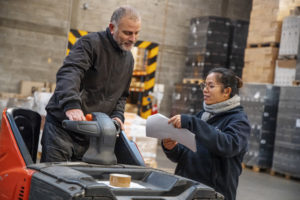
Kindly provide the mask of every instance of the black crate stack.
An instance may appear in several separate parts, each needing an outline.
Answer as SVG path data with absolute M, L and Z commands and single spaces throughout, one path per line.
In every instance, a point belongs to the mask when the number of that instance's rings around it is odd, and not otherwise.
M 222 17 L 207 16 L 203 17 L 191 18 L 189 38 L 186 61 L 186 71 L 185 78 L 203 78 L 207 75 L 208 71 L 216 67 L 224 67 L 232 69 L 237 75 L 241 77 L 242 71 L 244 64 L 244 52 L 246 47 L 248 32 L 249 22 L 241 20 L 232 20 Z
M 210 69 L 217 67 L 225 67 L 227 63 L 229 41 L 230 39 L 230 20 L 226 18 L 220 17 L 208 16 L 203 17 L 199 17 L 191 19 L 190 26 L 190 31 L 188 45 L 186 61 L 186 71 L 185 78 L 204 78 L 207 74 Z
M 219 67 L 231 68 L 240 77 L 244 63 L 244 52 L 246 45 L 248 30 L 248 22 L 240 20 L 231 20 L 228 18 L 212 16 L 203 16 L 201 17 L 192 18 L 190 22 L 190 29 L 185 67 L 184 79 L 191 79 L 203 80 L 211 69 Z M 195 114 L 202 108 L 203 96 L 199 86 L 195 84 L 187 84 L 179 83 L 175 85 L 175 91 L 173 95 L 172 110 L 172 115 L 180 113 L 184 113 Z M 190 88 L 196 89 L 196 91 L 191 91 Z M 193 80 L 189 83 L 194 83 Z
M 188 84 L 179 83 L 175 84 L 175 92 L 173 93 L 172 100 L 172 111 L 171 116 L 173 116 L 177 114 L 195 114 L 201 110 L 203 106 L 202 101 L 203 103 L 203 95 L 199 85 L 195 84 Z
M 228 59 L 227 66 L 234 71 L 237 76 L 242 77 L 242 73 L 244 65 L 244 53 L 246 48 L 247 42 L 248 31 L 249 23 L 248 21 L 238 20 L 231 20 L 231 34 L 230 43 L 228 51 Z
M 253 166 L 261 168 L 271 168 L 272 166 L 274 144 L 276 129 L 276 123 L 278 106 L 280 91 L 280 87 L 269 84 L 245 84 L 240 91 L 241 103 L 244 108 L 250 122 L 251 126 L 251 132 L 249 140 L 249 147 L 248 151 L 245 156 L 243 161 L 246 166 Z
M 272 169 L 276 172 L 278 172 L 295 177 L 300 178 L 300 102 L 300 87 L 295 87 L 291 86 L 289 87 L 282 87 L 280 96 L 278 112 L 275 145 L 274 152 L 273 165 Z

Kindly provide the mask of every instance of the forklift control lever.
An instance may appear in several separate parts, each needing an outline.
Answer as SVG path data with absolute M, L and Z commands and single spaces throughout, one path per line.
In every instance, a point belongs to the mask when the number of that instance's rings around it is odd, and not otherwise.
M 78 121 L 64 120 L 61 125 L 66 129 L 74 132 L 90 136 L 90 140 L 89 147 L 87 151 L 84 155 L 82 159 L 84 162 L 105 165 L 113 165 L 117 163 L 117 160 L 114 152 L 117 134 L 120 132 L 120 127 L 119 123 L 114 120 L 112 120 L 109 116 L 104 113 L 94 112 L 92 115 L 92 121 Z

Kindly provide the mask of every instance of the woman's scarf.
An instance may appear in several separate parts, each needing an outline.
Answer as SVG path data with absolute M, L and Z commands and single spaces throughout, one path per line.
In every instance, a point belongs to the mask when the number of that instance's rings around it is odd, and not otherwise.
M 210 105 L 206 105 L 205 101 L 204 103 L 203 101 L 203 108 L 205 112 L 202 114 L 201 119 L 201 120 L 206 121 L 215 115 L 215 114 L 224 112 L 232 109 L 235 108 L 240 105 L 240 97 L 237 95 L 236 95 L 231 98 L 225 101 L 218 103 Z

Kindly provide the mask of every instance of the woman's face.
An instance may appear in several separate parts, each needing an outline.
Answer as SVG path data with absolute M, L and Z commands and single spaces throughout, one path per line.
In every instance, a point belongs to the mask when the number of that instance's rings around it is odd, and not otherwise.
M 205 84 L 205 87 L 203 89 L 204 100 L 207 105 L 209 105 L 219 103 L 224 101 L 230 98 L 230 96 L 231 88 L 224 88 L 223 84 L 218 82 L 217 81 L 217 76 L 221 74 L 215 73 L 210 73 L 207 77 L 204 84 Z

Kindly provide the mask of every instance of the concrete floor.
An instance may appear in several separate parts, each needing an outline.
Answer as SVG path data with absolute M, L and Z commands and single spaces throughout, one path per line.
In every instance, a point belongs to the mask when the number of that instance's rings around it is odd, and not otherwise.
M 289 180 L 279 176 L 271 176 L 270 174 L 262 172 L 253 172 L 252 170 L 245 168 L 243 172 L 239 180 L 240 180 L 237 193 L 237 200 L 300 200 L 300 180 L 294 181 L 296 180 Z M 174 172 L 175 167 L 176 165 L 167 159 L 162 150 L 160 146 L 158 146 L 157 155 L 157 160 L 158 168 L 165 170 L 169 172 Z

